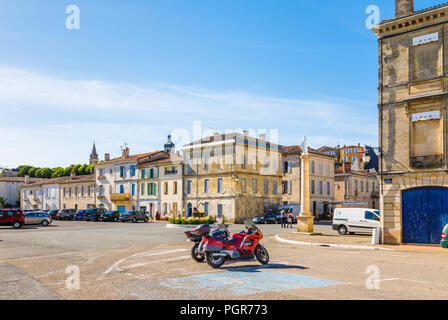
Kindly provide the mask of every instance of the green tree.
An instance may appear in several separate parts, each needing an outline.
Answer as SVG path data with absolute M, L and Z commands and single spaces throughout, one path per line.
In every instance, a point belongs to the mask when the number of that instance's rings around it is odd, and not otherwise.
M 19 177 L 23 177 L 29 174 L 29 170 L 34 167 L 26 165 L 22 165 L 17 168 L 18 169 L 19 169 L 18 175 Z
M 86 170 L 88 166 L 87 164 L 83 164 L 85 165 L 81 165 L 78 169 L 78 175 L 85 175 L 87 174 Z
M 33 167 L 30 169 L 29 170 L 27 174 L 31 177 L 34 177 L 39 178 L 38 173 L 38 172 L 40 169 L 41 168 Z
M 51 178 L 58 178 L 63 176 L 64 172 L 64 168 L 58 167 L 59 168 L 54 168 L 52 172 Z
M 41 169 L 41 177 L 44 178 L 51 178 L 52 174 L 52 170 L 49 168 L 45 168 Z

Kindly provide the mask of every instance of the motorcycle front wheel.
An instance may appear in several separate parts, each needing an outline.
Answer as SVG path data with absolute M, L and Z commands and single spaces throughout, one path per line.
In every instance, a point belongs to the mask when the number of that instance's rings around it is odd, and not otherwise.
M 204 254 L 202 254 L 198 253 L 199 245 L 199 243 L 195 243 L 193 247 L 192 246 L 191 254 L 192 258 L 197 262 L 203 262 L 205 259 Z
M 206 252 L 205 255 L 206 260 L 209 265 L 214 268 L 219 268 L 224 264 L 225 260 L 225 258 L 223 257 L 214 257 L 212 252 Z
M 269 254 L 265 247 L 260 244 L 256 247 L 255 251 L 255 255 L 258 261 L 263 265 L 265 265 L 269 263 Z

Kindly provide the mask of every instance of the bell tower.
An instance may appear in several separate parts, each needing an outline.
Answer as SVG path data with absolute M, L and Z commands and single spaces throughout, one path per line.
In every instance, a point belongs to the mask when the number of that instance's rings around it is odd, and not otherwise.
M 96 149 L 95 142 L 94 142 L 91 154 L 90 155 L 89 163 L 90 165 L 95 164 L 99 162 L 98 153 L 97 155 Z

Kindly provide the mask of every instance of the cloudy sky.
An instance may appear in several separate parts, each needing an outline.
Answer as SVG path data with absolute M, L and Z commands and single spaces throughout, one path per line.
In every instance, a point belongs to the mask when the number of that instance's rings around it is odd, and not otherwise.
M 169 133 L 184 133 L 176 141 L 178 146 L 192 138 L 194 123 L 200 123 L 203 132 L 250 129 L 257 131 L 278 130 L 279 144 L 298 144 L 305 135 L 312 146 L 361 143 L 377 145 L 377 44 L 375 35 L 365 27 L 366 9 L 371 3 L 378 6 L 384 19 L 393 17 L 394 1 L 346 0 L 343 5 L 336 1 L 272 0 L 194 0 L 135 0 L 126 2 L 115 0 L 18 0 L 14 1 L 0 0 L 0 136 L 1 140 L 0 165 L 12 167 L 22 164 L 53 167 L 87 162 L 94 139 L 101 159 L 107 151 L 114 157 L 120 154 L 120 146 L 127 142 L 133 154 L 161 149 Z M 80 30 L 66 29 L 66 7 L 74 4 L 80 8 Z M 416 0 L 416 10 L 444 1 Z

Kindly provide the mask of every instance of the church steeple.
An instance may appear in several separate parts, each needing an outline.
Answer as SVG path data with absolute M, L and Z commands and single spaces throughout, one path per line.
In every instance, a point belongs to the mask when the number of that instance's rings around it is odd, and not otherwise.
M 89 161 L 90 165 L 94 164 L 99 162 L 98 153 L 97 155 L 96 149 L 95 142 L 94 140 L 92 151 L 90 155 L 90 157 Z
M 174 150 L 175 146 L 173 142 L 171 140 L 172 136 L 170 135 L 168 135 L 168 139 L 166 143 L 164 145 L 164 151 L 171 154 Z

